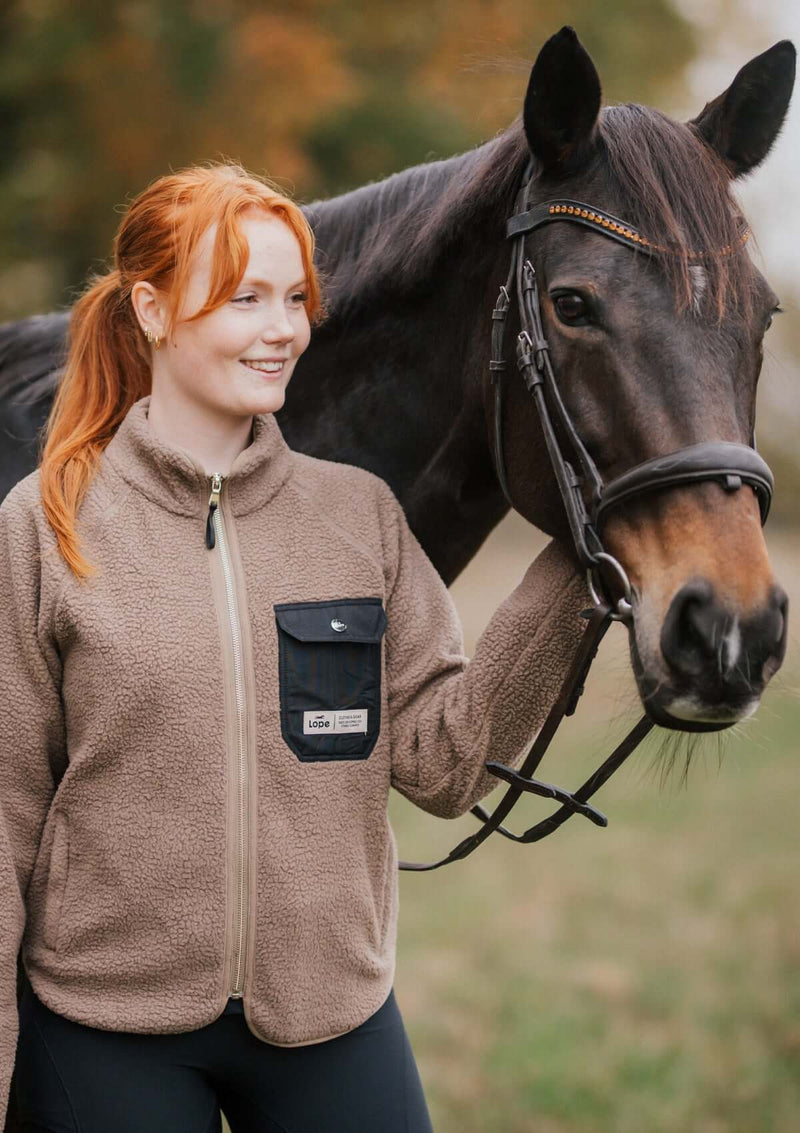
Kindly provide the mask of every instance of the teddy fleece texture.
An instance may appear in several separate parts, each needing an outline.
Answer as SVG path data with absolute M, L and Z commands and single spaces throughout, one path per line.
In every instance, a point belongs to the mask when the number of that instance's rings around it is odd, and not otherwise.
M 224 478 L 220 501 L 240 630 L 238 678 L 220 544 L 205 545 L 211 478 L 186 450 L 161 443 L 148 424 L 149 395 L 134 403 L 106 450 L 77 517 L 82 550 L 101 573 L 80 583 L 65 564 L 41 506 L 38 470 L 20 481 L 0 505 L 0 695 L 0 1128 L 7 1098 L 17 1039 L 16 962 L 19 950 L 33 989 L 53 1011 L 95 1028 L 153 1033 L 189 1031 L 218 1018 L 237 980 L 233 941 L 241 939 L 242 987 L 247 1025 L 262 1041 L 285 1045 L 315 1043 L 357 1027 L 384 1002 L 393 982 L 398 899 L 397 852 L 386 811 L 390 786 L 433 815 L 460 816 L 498 784 L 483 768 L 490 757 L 517 763 L 559 690 L 583 629 L 584 585 L 566 551 L 552 542 L 496 611 L 468 663 L 454 603 L 385 482 L 364 470 L 293 453 L 271 414 L 255 416 L 253 438 Z M 372 633 L 381 709 L 378 736 L 367 756 L 303 760 L 282 734 L 280 685 L 278 605 L 376 599 L 387 620 Z M 300 642 L 314 680 L 315 641 Z M 360 680 L 351 645 L 348 679 Z

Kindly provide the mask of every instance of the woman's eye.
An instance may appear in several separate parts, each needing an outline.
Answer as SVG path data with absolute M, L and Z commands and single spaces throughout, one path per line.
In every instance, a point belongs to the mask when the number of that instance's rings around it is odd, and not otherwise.
M 577 293 L 563 293 L 554 298 L 554 306 L 561 321 L 569 325 L 574 325 L 586 322 L 588 315 L 588 306 L 585 300 Z
M 243 296 L 235 297 L 232 302 L 247 305 L 258 301 L 258 296 L 254 294 L 248 294 Z M 292 294 L 291 299 L 292 303 L 300 304 L 305 303 L 308 297 L 306 293 L 302 292 Z

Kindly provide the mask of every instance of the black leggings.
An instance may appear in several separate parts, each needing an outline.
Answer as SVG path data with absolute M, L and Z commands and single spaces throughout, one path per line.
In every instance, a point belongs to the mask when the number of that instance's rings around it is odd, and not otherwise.
M 75 1023 L 51 1011 L 36 996 L 26 978 L 20 1008 L 20 1031 L 14 1079 L 21 1133 L 221 1133 L 221 1108 L 234 1133 L 433 1133 L 418 1073 L 393 990 L 381 1008 L 360 1026 L 345 1035 L 316 1044 L 284 1049 L 259 1040 L 248 1030 L 239 1002 L 231 1000 L 224 1014 L 204 1028 L 177 1034 L 143 1034 L 102 1030 Z

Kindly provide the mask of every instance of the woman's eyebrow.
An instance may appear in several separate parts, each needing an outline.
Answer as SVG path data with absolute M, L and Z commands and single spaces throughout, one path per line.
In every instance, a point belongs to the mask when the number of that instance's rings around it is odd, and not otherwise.
M 268 290 L 272 290 L 274 285 L 269 281 L 254 277 L 250 277 L 246 276 L 241 282 L 240 286 L 249 285 L 262 287 Z M 291 284 L 287 290 L 297 287 L 307 285 L 307 278 L 303 278 L 295 283 Z

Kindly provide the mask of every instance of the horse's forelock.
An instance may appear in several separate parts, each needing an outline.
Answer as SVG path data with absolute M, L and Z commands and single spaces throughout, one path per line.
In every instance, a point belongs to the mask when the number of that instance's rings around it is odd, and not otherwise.
M 676 121 L 656 110 L 634 103 L 605 107 L 598 122 L 600 164 L 610 182 L 609 188 L 621 203 L 619 207 L 624 220 L 639 229 L 650 241 L 676 250 L 659 258 L 681 307 L 698 309 L 701 300 L 714 305 L 720 317 L 729 306 L 746 312 L 751 301 L 752 273 L 744 269 L 747 262 L 741 250 L 743 219 L 730 192 L 730 175 L 721 160 L 690 126 Z M 700 295 L 692 265 L 702 265 L 704 286 Z

